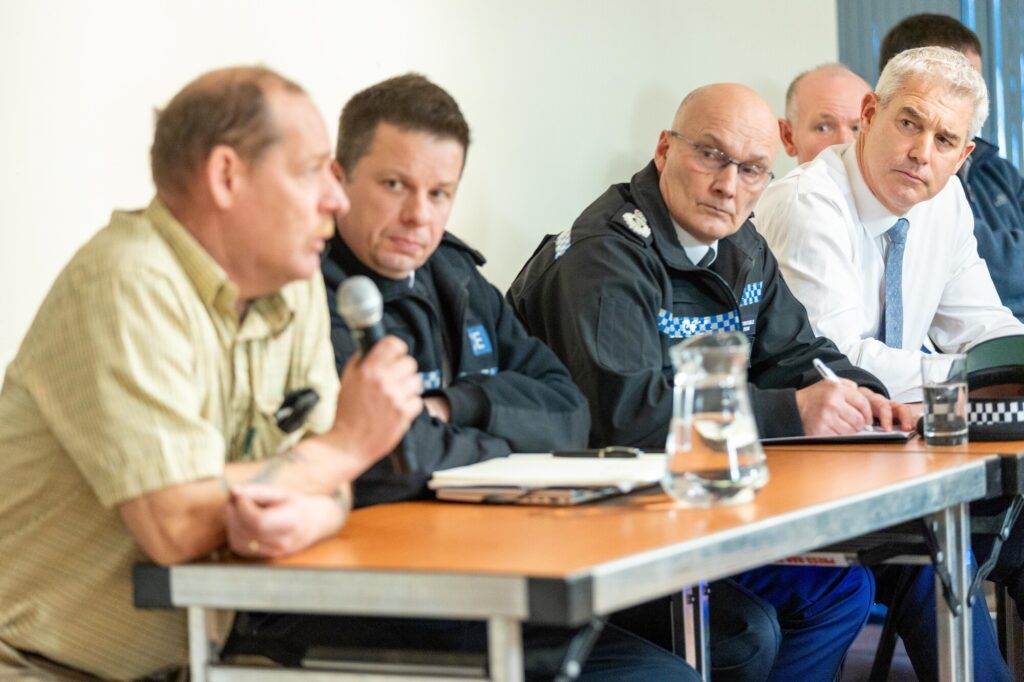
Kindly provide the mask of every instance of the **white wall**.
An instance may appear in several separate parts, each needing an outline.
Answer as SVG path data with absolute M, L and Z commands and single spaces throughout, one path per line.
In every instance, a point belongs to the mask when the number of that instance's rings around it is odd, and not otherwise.
M 340 107 L 352 93 L 383 78 L 413 69 L 424 73 L 454 94 L 469 121 L 474 139 L 450 228 L 491 257 L 486 273 L 504 290 L 544 233 L 561 231 L 607 184 L 625 180 L 649 160 L 659 130 L 668 125 L 680 97 L 697 85 L 724 80 L 741 81 L 760 91 L 779 112 L 786 84 L 800 70 L 838 57 L 833 0 L 632 0 L 519 0 L 503 3 L 480 0 L 390 0 L 375 3 L 344 0 L 0 0 L 0 368 L 10 360 L 51 282 L 76 249 L 107 220 L 111 209 L 144 206 L 152 192 L 147 159 L 154 110 L 197 74 L 222 65 L 261 62 L 299 81 L 311 92 L 333 129 Z M 776 172 L 792 166 L 783 158 Z

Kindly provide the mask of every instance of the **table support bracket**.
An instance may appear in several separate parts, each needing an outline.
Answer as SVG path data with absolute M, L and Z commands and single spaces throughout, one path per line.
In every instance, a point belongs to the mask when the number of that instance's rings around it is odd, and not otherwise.
M 985 563 L 980 566 L 972 582 L 968 598 L 968 605 L 972 605 L 976 595 L 980 593 L 979 589 L 981 584 L 995 567 L 1003 546 L 1019 516 L 1024 508 L 1024 495 L 1016 495 L 1004 514 L 1000 526 L 999 531 L 993 541 L 991 552 Z
M 933 515 L 922 520 L 925 544 L 930 555 L 936 578 L 940 583 L 943 596 L 954 617 L 958 617 L 962 615 L 959 595 L 954 585 L 943 548 L 937 535 L 942 531 L 943 522 L 937 519 L 937 515 Z
M 603 619 L 594 618 L 576 634 L 571 641 L 558 674 L 555 678 L 555 682 L 570 682 L 577 679 L 582 671 L 582 667 L 604 629 L 605 623 Z

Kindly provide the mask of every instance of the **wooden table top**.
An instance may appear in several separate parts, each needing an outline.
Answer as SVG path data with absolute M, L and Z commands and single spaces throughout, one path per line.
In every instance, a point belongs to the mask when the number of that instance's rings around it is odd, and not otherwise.
M 459 572 L 485 574 L 519 573 L 538 577 L 564 577 L 593 566 L 751 526 L 781 522 L 782 517 L 809 512 L 842 499 L 881 495 L 923 477 L 940 477 L 956 469 L 980 465 L 981 453 L 948 452 L 938 455 L 909 444 L 905 447 L 876 446 L 869 450 L 847 450 L 796 448 L 769 450 L 770 481 L 751 503 L 710 509 L 685 508 L 663 494 L 634 495 L 598 504 L 561 508 L 418 502 L 383 505 L 356 510 L 338 536 L 291 557 L 270 561 L 269 565 L 309 568 Z

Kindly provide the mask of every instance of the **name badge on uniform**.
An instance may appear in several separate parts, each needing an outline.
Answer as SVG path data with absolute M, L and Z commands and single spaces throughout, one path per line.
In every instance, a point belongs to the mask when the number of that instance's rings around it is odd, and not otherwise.
M 486 330 L 482 324 L 467 328 L 467 334 L 473 356 L 479 356 L 491 353 L 493 350 L 492 345 Z

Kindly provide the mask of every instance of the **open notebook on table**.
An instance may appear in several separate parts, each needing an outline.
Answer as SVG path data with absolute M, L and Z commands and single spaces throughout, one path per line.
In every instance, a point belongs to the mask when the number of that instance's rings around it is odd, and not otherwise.
M 569 505 L 629 492 L 658 483 L 665 473 L 665 455 L 645 454 L 635 457 L 560 457 L 549 454 L 518 454 L 434 473 L 428 485 L 441 500 L 457 501 L 526 504 Z

